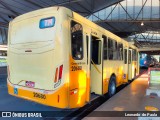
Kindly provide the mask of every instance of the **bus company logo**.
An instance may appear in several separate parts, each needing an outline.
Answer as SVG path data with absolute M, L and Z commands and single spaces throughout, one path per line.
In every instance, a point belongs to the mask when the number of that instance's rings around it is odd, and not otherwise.
M 21 112 L 23 113 L 17 112 L 2 112 L 1 116 L 4 118 L 8 118 L 10 117 L 14 118 L 12 117 L 18 118 L 29 117 L 27 118 L 32 117 L 32 118 L 35 117 L 33 118 L 38 117 L 38 118 L 42 117 L 42 114 L 39 112 Z
M 28 87 L 33 88 L 35 87 L 35 82 L 30 81 L 26 81 L 25 85 Z
M 2 117 L 11 117 L 11 112 L 2 112 Z

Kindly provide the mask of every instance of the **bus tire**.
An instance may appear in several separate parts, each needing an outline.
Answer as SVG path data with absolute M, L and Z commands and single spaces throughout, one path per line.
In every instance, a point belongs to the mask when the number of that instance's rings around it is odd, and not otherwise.
M 113 75 L 110 79 L 109 84 L 108 93 L 109 97 L 112 97 L 116 92 L 116 77 L 114 76 Z

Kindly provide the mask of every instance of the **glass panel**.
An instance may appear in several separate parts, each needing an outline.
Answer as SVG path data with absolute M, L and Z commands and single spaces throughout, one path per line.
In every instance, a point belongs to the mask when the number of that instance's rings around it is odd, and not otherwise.
M 125 49 L 124 52 L 125 57 L 124 62 L 126 65 L 127 63 L 127 49 Z
M 109 60 L 113 60 L 113 41 L 110 39 L 108 39 L 108 54 Z
M 122 6 L 120 6 L 120 19 L 126 19 L 126 12 L 123 10 L 126 9 L 126 1 L 122 1 L 121 4 Z M 122 8 L 123 5 L 124 9 Z
M 80 24 L 76 22 L 72 21 L 71 24 L 71 41 L 72 45 L 71 43 L 72 49 L 72 55 L 73 59 L 78 60 L 84 59 L 83 58 L 83 34 L 82 29 L 83 29 L 81 24 Z
M 112 13 L 112 18 L 113 20 L 118 19 L 118 5 L 117 6 L 115 5 L 111 8 L 114 9 Z M 116 7 L 115 6 L 116 6 Z M 114 8 L 115 7 L 115 8 Z
M 98 14 L 100 19 L 105 20 L 105 9 L 102 10 L 98 12 L 100 13 Z
M 147 1 L 143 9 L 143 15 L 144 13 L 143 18 L 143 19 L 147 19 L 151 17 L 151 0 L 147 0 Z M 145 1 L 144 0 L 144 2 L 145 2 Z
M 95 64 L 101 64 L 101 41 L 100 40 L 96 40 L 96 38 L 94 37 L 92 37 L 92 60 L 94 63 Z
M 129 15 L 133 18 L 134 18 L 134 6 L 133 8 L 134 4 L 134 0 L 127 0 L 127 11 Z M 128 19 L 132 19 L 128 16 L 127 17 Z
M 131 64 L 131 50 L 129 50 L 128 53 L 128 64 Z
M 139 13 L 138 20 L 139 19 L 143 18 L 142 17 L 142 13 L 141 15 L 142 12 L 139 14 L 140 11 L 142 7 L 142 0 L 135 0 L 135 19 Z
M 117 60 L 117 43 L 114 39 L 113 44 L 113 60 Z
M 117 50 L 118 54 L 118 60 L 123 60 L 123 44 L 119 43 L 118 43 L 118 52 Z
M 87 65 L 88 63 L 88 50 L 89 38 L 87 34 L 86 39 L 86 43 L 87 55 Z
M 95 16 L 98 16 L 98 12 L 97 12 L 93 14 L 92 20 L 94 21 L 98 21 L 99 20 L 98 17 Z
M 111 14 L 110 16 L 111 8 L 112 7 L 108 7 L 107 9 L 106 7 L 106 19 L 109 20 L 111 19 Z M 107 17 L 108 17 L 108 18 L 107 19 Z
M 104 60 L 107 60 L 108 58 L 107 54 L 108 44 L 107 37 L 103 35 L 102 37 L 104 42 L 104 47 L 103 56 Z
M 137 54 L 136 50 L 133 49 L 132 52 L 132 59 L 134 62 L 135 60 L 136 62 L 137 56 L 136 54 Z

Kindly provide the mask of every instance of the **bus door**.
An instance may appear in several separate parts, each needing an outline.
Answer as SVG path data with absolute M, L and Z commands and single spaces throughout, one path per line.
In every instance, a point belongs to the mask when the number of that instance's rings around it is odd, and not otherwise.
M 102 85 L 103 71 L 102 73 L 103 69 L 102 71 L 103 67 L 102 68 L 103 64 L 103 61 L 102 56 L 103 58 L 102 54 L 103 56 L 102 52 L 103 54 L 103 40 L 94 36 L 91 35 L 91 49 L 90 56 L 91 54 L 91 59 L 90 64 L 91 62 L 91 69 L 90 67 L 91 71 L 90 69 L 91 73 L 90 72 L 91 76 L 91 93 L 94 93 L 100 95 L 104 94 L 102 93 L 102 89 L 103 91 Z
M 128 79 L 131 80 L 132 80 L 132 50 L 130 49 L 128 49 Z
M 91 87 L 90 88 L 91 81 L 90 83 L 91 79 L 90 75 L 91 77 L 91 71 L 90 73 L 91 69 L 91 61 L 90 63 L 91 59 L 91 37 L 86 33 L 85 32 L 85 37 L 84 37 L 86 40 L 85 39 L 86 43 L 86 52 L 87 56 L 86 54 L 87 58 L 87 66 L 86 70 L 87 74 L 87 81 L 86 96 L 86 102 L 89 102 L 91 97 L 90 95 L 90 91 Z
M 124 83 L 128 82 L 128 49 L 126 47 L 124 50 L 124 72 L 123 77 Z

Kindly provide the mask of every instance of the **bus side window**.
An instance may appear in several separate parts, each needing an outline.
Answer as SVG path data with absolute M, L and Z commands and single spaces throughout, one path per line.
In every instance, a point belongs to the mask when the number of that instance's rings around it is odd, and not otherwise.
M 117 49 L 118 56 L 118 60 L 123 60 L 123 44 L 122 43 L 118 43 L 118 51 Z
M 137 58 L 136 52 L 135 48 L 134 50 L 133 48 L 132 55 L 132 60 L 135 61 L 136 61 L 136 56 Z
M 104 47 L 103 51 L 104 49 L 103 54 L 103 59 L 106 60 L 108 59 L 108 53 L 107 48 L 108 50 L 108 44 L 107 37 L 104 35 L 102 35 L 102 36 L 104 43 Z
M 128 64 L 131 64 L 131 50 L 127 51 L 129 52 L 128 55 Z
M 86 43 L 87 55 L 87 65 L 88 63 L 88 50 L 89 38 L 87 34 L 86 36 Z
M 125 49 L 124 52 L 124 56 L 125 56 L 124 60 L 124 64 L 127 64 L 127 49 Z
M 101 64 L 101 44 L 102 44 L 100 40 L 96 40 L 97 38 L 92 36 L 92 60 L 94 63 L 95 64 Z
M 113 60 L 117 60 L 117 56 L 118 58 L 117 53 L 117 41 L 113 40 Z
M 142 58 L 142 54 L 140 53 L 139 57 L 140 55 L 140 60 Z
M 113 60 L 113 42 L 109 37 L 108 42 L 108 54 L 109 60 Z
M 82 60 L 83 58 L 83 33 L 82 29 L 83 31 L 82 25 L 74 21 L 71 21 L 71 41 L 72 55 L 73 59 L 78 60 Z

